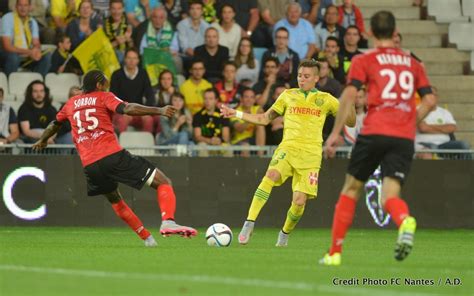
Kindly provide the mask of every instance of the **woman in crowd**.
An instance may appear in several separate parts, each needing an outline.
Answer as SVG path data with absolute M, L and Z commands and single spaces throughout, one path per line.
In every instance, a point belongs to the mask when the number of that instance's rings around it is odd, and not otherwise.
M 184 96 L 179 93 L 174 93 L 171 97 L 171 105 L 177 109 L 177 111 L 171 118 L 163 117 L 165 116 L 160 117 L 161 129 L 161 133 L 157 135 L 156 141 L 158 145 L 187 145 L 191 144 L 192 132 L 192 116 L 190 112 L 184 105 Z
M 259 72 L 259 65 L 258 61 L 254 56 L 252 43 L 248 37 L 242 37 L 238 46 L 238 49 L 234 60 L 237 67 L 237 82 L 243 85 L 248 87 L 252 87 L 258 80 Z

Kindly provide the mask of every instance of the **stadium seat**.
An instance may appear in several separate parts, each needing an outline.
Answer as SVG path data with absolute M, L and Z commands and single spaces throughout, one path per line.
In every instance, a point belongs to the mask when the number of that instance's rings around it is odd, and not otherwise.
M 185 81 L 186 80 L 184 76 L 180 74 L 177 74 L 176 76 L 178 89 Z
M 471 71 L 474 71 L 474 49 L 472 52 L 471 50 L 470 61 L 470 65 Z
M 436 17 L 436 22 L 443 23 L 460 22 L 469 20 L 469 17 L 462 15 L 461 4 L 459 0 L 428 0 L 428 15 Z
M 18 101 L 19 100 L 15 101 L 11 101 L 5 102 L 7 104 L 12 107 L 15 112 L 16 115 L 18 115 L 18 111 L 20 107 L 23 103 L 23 99 L 22 101 Z
M 462 0 L 462 10 L 463 16 L 466 16 L 470 17 L 472 23 L 474 20 L 474 0 Z
M 134 147 L 126 149 L 133 154 L 145 156 L 150 156 L 155 154 L 153 147 L 155 145 L 155 141 L 153 135 L 148 132 L 143 132 L 125 131 L 120 134 L 119 139 L 120 145 L 126 148 L 129 147 Z
M 37 80 L 43 81 L 43 78 L 41 74 L 34 72 L 15 72 L 10 74 L 8 79 L 9 85 L 9 93 L 15 96 L 17 101 L 23 101 L 25 92 L 27 87 L 32 81 Z
M 459 50 L 474 50 L 474 38 L 473 40 L 474 32 L 474 23 L 460 23 L 454 22 L 449 25 L 449 42 L 456 44 Z
M 5 74 L 6 73 L 0 72 L 0 86 L 3 90 L 4 94 L 4 101 L 13 101 L 15 100 L 15 96 L 9 93 L 8 80 Z
M 263 65 L 262 60 L 263 55 L 268 49 L 266 48 L 254 47 L 253 51 L 255 59 L 259 62 L 260 65 Z
M 76 74 L 70 73 L 63 73 L 59 74 L 53 73 L 48 73 L 45 78 L 45 84 L 49 87 L 51 95 L 54 101 L 61 102 L 66 102 L 68 99 L 68 95 L 70 87 L 75 86 L 80 86 L 80 82 L 79 78 Z

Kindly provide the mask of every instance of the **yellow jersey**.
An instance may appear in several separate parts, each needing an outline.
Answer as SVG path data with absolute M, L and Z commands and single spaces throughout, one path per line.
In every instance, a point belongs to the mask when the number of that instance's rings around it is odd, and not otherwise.
M 278 114 L 284 116 L 284 129 L 282 141 L 278 147 L 301 150 L 308 153 L 322 155 L 322 132 L 326 117 L 329 114 L 336 116 L 339 106 L 339 101 L 329 93 L 323 92 L 315 89 L 305 92 L 297 88 L 293 88 L 284 91 L 278 98 L 271 108 Z
M 190 111 L 193 115 L 200 111 L 204 106 L 203 94 L 206 89 L 212 88 L 212 84 L 203 78 L 197 86 L 190 78 L 182 84 L 180 88 L 180 92 L 184 95 L 185 99 L 185 105 Z
M 244 131 L 239 133 L 240 132 L 235 131 L 233 132 L 233 136 L 231 142 L 233 145 L 237 143 L 247 139 L 252 138 L 255 136 L 255 132 L 256 126 L 255 124 L 248 123 L 247 127 Z M 250 110 L 250 114 L 257 114 L 260 109 L 260 106 L 252 106 Z M 231 120 L 231 124 L 238 123 L 245 123 L 245 121 L 236 118 L 232 118 Z M 239 106 L 235 109 L 238 111 L 244 111 L 242 107 L 240 106 Z

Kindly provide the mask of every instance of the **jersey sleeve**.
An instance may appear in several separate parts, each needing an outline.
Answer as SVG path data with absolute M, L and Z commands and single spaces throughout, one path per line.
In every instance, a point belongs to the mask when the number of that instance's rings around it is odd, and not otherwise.
M 287 94 L 286 91 L 281 94 L 280 95 L 275 102 L 271 107 L 271 109 L 275 111 L 277 114 L 282 115 L 285 113 L 286 107 L 286 98 Z
M 113 112 L 115 112 L 117 108 L 117 106 L 121 104 L 126 104 L 124 105 L 128 104 L 122 100 L 114 95 L 113 93 L 108 93 L 104 98 L 104 103 L 107 109 Z
M 334 116 L 336 116 L 338 112 L 339 108 L 339 101 L 333 96 L 329 94 L 327 99 L 328 103 L 328 114 L 330 114 Z
M 431 86 L 426 74 L 425 68 L 419 63 L 413 60 L 413 62 L 416 62 L 417 69 L 416 76 L 416 89 L 421 98 L 422 97 L 428 94 L 432 93 Z
M 351 64 L 347 78 L 347 85 L 351 85 L 355 86 L 358 91 L 365 83 L 366 85 L 367 77 L 367 72 L 365 66 L 365 58 L 364 60 L 365 54 L 360 54 L 362 55 L 355 56 L 352 60 Z
M 66 108 L 67 110 L 67 105 L 64 105 L 56 115 L 56 120 L 59 122 L 65 122 L 67 119 Z

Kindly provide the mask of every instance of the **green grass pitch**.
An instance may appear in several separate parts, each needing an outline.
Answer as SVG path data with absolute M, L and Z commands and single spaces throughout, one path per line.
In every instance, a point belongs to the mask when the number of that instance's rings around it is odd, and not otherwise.
M 125 227 L 118 228 L 0 227 L 0 295 L 227 295 L 396 295 L 474 295 L 473 275 L 474 249 L 472 230 L 418 230 L 413 253 L 403 262 L 396 262 L 393 258 L 393 250 L 396 234 L 394 230 L 364 230 L 352 229 L 346 240 L 342 267 L 325 267 L 317 265 L 317 261 L 328 248 L 330 240 L 330 229 L 297 229 L 291 234 L 288 248 L 275 248 L 278 229 L 257 228 L 248 246 L 241 246 L 235 241 L 238 229 L 234 229 L 234 241 L 229 248 L 207 247 L 202 228 L 197 238 L 185 239 L 178 237 L 163 238 L 158 236 L 158 229 L 151 229 L 160 246 L 152 249 L 145 248 L 133 232 Z M 338 279 L 359 280 L 355 285 L 334 285 Z

